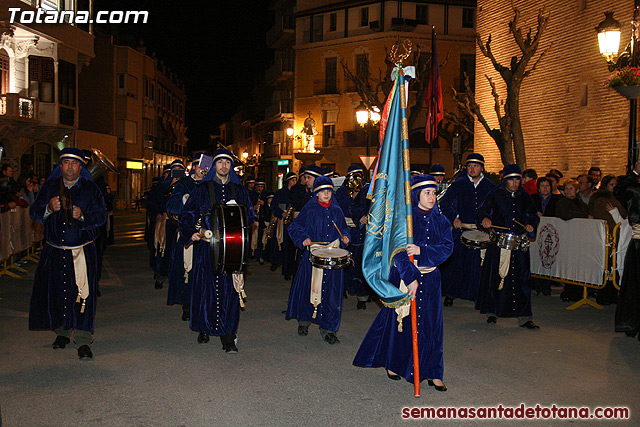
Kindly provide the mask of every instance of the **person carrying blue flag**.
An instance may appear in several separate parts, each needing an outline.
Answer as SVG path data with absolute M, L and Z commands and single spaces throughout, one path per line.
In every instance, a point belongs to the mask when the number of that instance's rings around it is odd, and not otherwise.
M 453 249 L 453 244 L 450 224 L 446 217 L 439 212 L 436 199 L 437 183 L 433 176 L 427 175 L 415 175 L 411 180 L 411 191 L 413 219 L 413 232 L 414 244 L 408 244 L 405 251 L 400 251 L 395 254 L 388 280 L 402 292 L 406 292 L 416 299 L 418 348 L 421 381 L 427 379 L 430 385 L 441 391 L 448 390 L 443 382 L 443 327 L 439 265 L 449 257 Z M 383 307 L 377 316 L 366 335 L 354 359 L 353 365 L 363 367 L 384 367 L 389 378 L 393 380 L 404 378 L 409 382 L 414 383 L 411 324 L 409 313 L 409 304 L 397 308 Z M 414 256 L 414 263 L 410 261 L 409 256 Z
M 310 323 L 318 323 L 323 340 L 330 344 L 340 343 L 336 334 L 340 325 L 342 309 L 343 287 L 343 273 L 342 269 L 330 270 L 323 270 L 313 267 L 309 258 L 309 252 L 322 247 L 336 247 L 349 245 L 350 232 L 341 209 L 337 203 L 332 200 L 333 186 L 331 179 L 322 175 L 314 179 L 313 190 L 316 198 L 305 205 L 289 227 L 289 235 L 297 247 L 305 249 L 291 287 L 286 314 L 286 320 L 294 318 L 298 320 L 298 335 L 307 336 Z
M 85 168 L 85 160 L 82 150 L 68 146 L 60 152 L 58 165 L 40 189 L 34 202 L 29 209 L 32 220 L 43 224 L 45 244 L 36 269 L 29 311 L 29 330 L 54 330 L 57 336 L 52 345 L 54 349 L 61 349 L 71 342 L 72 335 L 80 359 L 91 359 L 93 355 L 90 347 L 93 341 L 98 268 L 95 241 L 100 236 L 100 227 L 106 222 L 106 206 L 101 192 Z
M 225 204 L 233 200 L 236 204 L 246 206 L 249 226 L 256 220 L 248 193 L 234 171 L 233 155 L 229 150 L 219 149 L 213 155 L 213 166 L 202 181 L 192 191 L 178 218 L 180 233 L 184 236 L 189 236 L 194 241 L 193 268 L 191 307 L 190 328 L 198 332 L 198 343 L 208 343 L 211 335 L 219 335 L 225 353 L 237 353 L 236 338 L 239 322 L 240 309 L 239 288 L 244 282 L 243 274 L 215 274 L 211 262 L 211 248 L 208 242 L 202 241 L 196 225 L 201 218 L 212 210 L 212 203 Z M 203 219 L 203 228 L 211 229 Z

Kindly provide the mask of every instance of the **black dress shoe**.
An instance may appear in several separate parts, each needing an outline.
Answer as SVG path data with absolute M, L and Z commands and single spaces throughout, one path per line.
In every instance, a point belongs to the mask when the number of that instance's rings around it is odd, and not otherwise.
M 285 275 L 284 278 L 284 280 L 288 281 L 292 279 L 292 276 L 290 275 Z
M 70 343 L 70 339 L 67 337 L 62 336 L 58 335 L 52 345 L 53 349 L 63 349 L 67 346 L 66 345 Z
M 497 319 L 496 316 L 488 316 L 486 322 L 490 324 L 493 323 L 493 324 L 497 323 Z
M 337 336 L 332 331 L 324 336 L 324 341 L 332 345 L 340 342 Z
M 204 333 L 200 332 L 197 339 L 198 343 L 208 343 L 210 339 L 209 335 Z
M 385 369 L 386 373 L 388 378 L 395 381 L 400 380 L 401 380 L 402 377 L 400 375 L 396 374 L 391 374 L 388 369 Z
M 298 333 L 300 336 L 304 336 L 308 335 L 308 326 L 304 326 L 300 325 L 299 327 L 298 325 Z
M 93 358 L 93 355 L 91 350 L 89 346 L 87 345 L 83 345 L 79 347 L 77 351 L 79 359 L 82 360 L 88 360 Z
M 519 326 L 525 328 L 530 329 L 537 329 L 541 328 L 532 321 L 528 321 L 523 324 Z
M 163 287 L 163 283 L 158 281 L 156 281 L 155 284 L 155 289 L 162 289 Z
M 270 271 L 274 272 L 275 271 L 277 270 L 278 266 L 277 264 L 272 264 L 270 267 Z
M 449 307 L 453 305 L 453 298 L 446 296 L 444 298 L 443 306 L 449 306 Z
M 428 385 L 434 387 L 436 391 L 442 392 L 446 392 L 447 390 L 447 389 L 446 385 L 437 385 L 431 380 L 429 378 L 428 383 Z
M 357 309 L 360 310 L 366 310 L 366 302 L 362 301 L 358 301 L 357 304 Z
M 190 312 L 188 311 L 183 311 L 181 319 L 183 320 L 181 321 L 186 321 L 190 320 Z
M 234 342 L 231 342 L 224 347 L 225 352 L 229 354 L 234 354 L 238 353 L 238 349 Z

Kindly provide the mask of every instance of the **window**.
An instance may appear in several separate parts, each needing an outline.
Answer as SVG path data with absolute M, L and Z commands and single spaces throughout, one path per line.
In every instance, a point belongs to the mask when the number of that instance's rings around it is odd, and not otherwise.
M 60 60 L 58 66 L 58 101 L 61 105 L 65 105 L 71 107 L 76 107 L 76 69 L 75 64 Z
M 311 42 L 315 42 L 322 41 L 323 39 L 323 15 L 317 15 L 313 16 L 313 29 Z
M 416 7 L 416 22 L 419 24 L 424 24 L 424 25 L 428 24 L 428 7 L 427 5 L 423 5 L 417 4 Z
M 337 93 L 337 58 L 325 58 L 325 93 L 329 94 L 333 94 Z
M 54 103 L 54 63 L 52 58 L 37 56 L 29 56 L 29 97 L 37 98 L 42 102 Z
M 465 28 L 474 28 L 475 13 L 475 9 L 471 8 L 463 8 L 462 13 L 462 27 Z
M 118 120 L 118 137 L 126 143 L 135 144 L 137 143 L 137 122 L 128 120 Z
M 363 78 L 367 78 L 369 73 L 369 67 L 368 58 L 367 54 L 360 54 L 356 55 L 356 75 L 359 77 Z
M 460 55 L 460 85 L 459 90 L 463 91 L 465 90 L 464 81 L 465 77 L 464 76 L 465 72 L 468 75 L 470 87 L 472 91 L 475 91 L 475 55 Z
M 331 13 L 329 16 L 329 32 L 333 32 L 337 30 L 337 13 Z
M 360 25 L 361 27 L 365 26 L 369 27 L 369 9 L 368 7 L 364 7 L 360 9 Z
M 329 147 L 335 145 L 335 124 L 324 124 L 323 127 L 323 137 L 322 146 L 325 147 Z
M 130 97 L 135 98 L 137 99 L 138 95 L 138 88 L 137 84 L 138 79 L 135 77 L 127 73 L 126 78 L 126 95 Z
M 9 78 L 10 74 L 10 59 L 4 49 L 0 49 L 0 93 L 2 94 L 9 93 L 10 89 L 10 82 Z

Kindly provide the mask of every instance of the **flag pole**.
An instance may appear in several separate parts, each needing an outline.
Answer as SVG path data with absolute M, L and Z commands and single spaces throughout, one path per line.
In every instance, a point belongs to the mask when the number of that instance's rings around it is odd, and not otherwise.
M 399 69 L 398 75 L 400 86 L 401 123 L 402 143 L 402 150 L 404 181 L 405 207 L 406 217 L 407 244 L 413 244 L 413 224 L 410 181 L 410 159 L 408 135 L 407 102 L 406 96 L 404 72 L 402 68 L 402 60 L 407 58 L 410 54 L 411 48 L 410 42 L 406 41 L 403 45 L 406 53 L 395 59 Z M 413 364 L 414 368 L 414 395 L 416 398 L 420 397 L 420 374 L 417 329 L 417 310 L 415 297 L 410 300 L 410 307 L 412 331 Z M 410 256 L 410 262 L 414 261 L 413 256 Z

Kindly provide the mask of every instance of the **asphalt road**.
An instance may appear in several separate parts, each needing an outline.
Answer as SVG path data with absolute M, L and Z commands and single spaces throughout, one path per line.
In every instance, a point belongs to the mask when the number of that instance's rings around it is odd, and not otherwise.
M 156 291 L 142 235 L 144 217 L 140 214 L 116 216 L 116 244 L 108 248 L 97 311 L 93 361 L 78 361 L 75 349 L 52 350 L 53 332 L 34 332 L 27 329 L 28 306 L 35 264 L 27 263 L 28 274 L 19 280 L 0 276 L 0 407 L 3 426 L 117 426 L 332 425 L 489 425 L 476 419 L 432 420 L 403 420 L 403 408 L 488 407 L 527 405 L 585 407 L 626 407 L 631 409 L 631 419 L 609 422 L 616 425 L 638 425 L 640 386 L 640 341 L 613 332 L 614 305 L 598 310 L 587 306 L 568 312 L 555 287 L 551 297 L 533 297 L 534 320 L 542 327 L 537 332 L 518 328 L 516 319 L 499 319 L 497 325 L 488 325 L 469 302 L 457 301 L 445 310 L 445 382 L 450 390 L 440 394 L 423 382 L 421 398 L 414 398 L 412 384 L 387 379 L 383 370 L 356 368 L 351 363 L 362 339 L 378 310 L 374 303 L 358 312 L 354 296 L 345 301 L 338 345 L 331 346 L 321 340 L 317 327 L 312 325 L 308 337 L 297 336 L 297 323 L 283 319 L 290 284 L 264 266 L 252 262 L 246 282 L 247 307 L 241 315 L 237 355 L 225 354 L 215 336 L 208 344 L 197 344 L 196 335 L 181 318 L 181 308 L 166 305 L 166 288 Z M 603 425 L 603 420 L 576 421 L 582 425 Z M 558 425 L 563 421 L 547 419 L 535 425 Z M 514 420 L 503 420 L 500 425 L 513 425 Z

